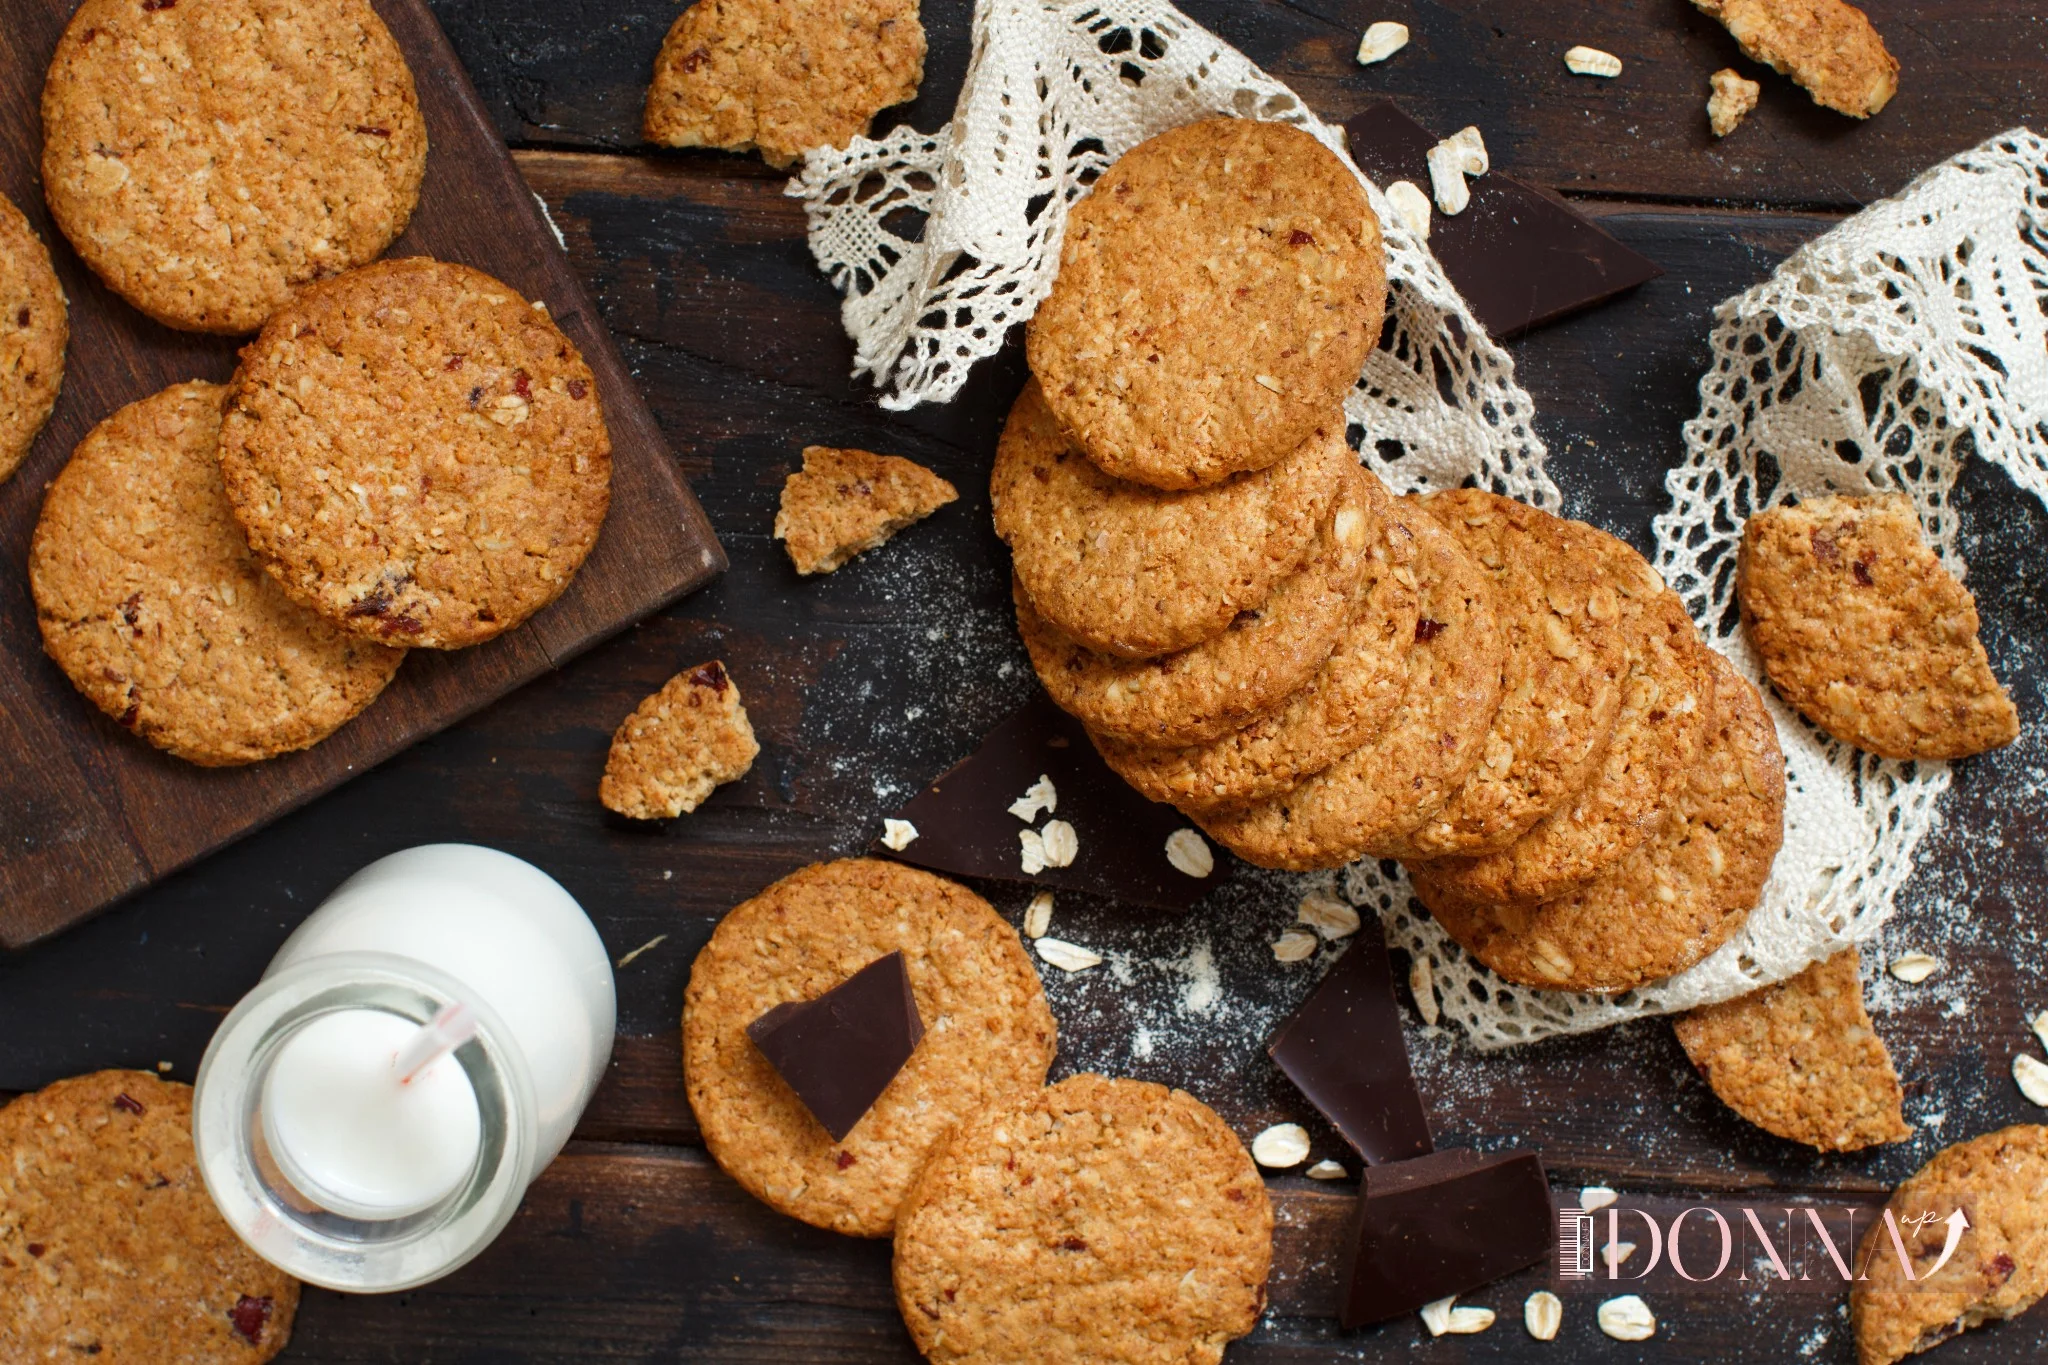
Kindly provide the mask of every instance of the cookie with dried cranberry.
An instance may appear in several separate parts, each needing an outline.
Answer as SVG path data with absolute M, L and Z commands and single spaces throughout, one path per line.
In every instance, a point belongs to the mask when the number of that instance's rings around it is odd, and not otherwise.
M 935 1154 L 905 1202 L 895 1234 L 893 1277 L 899 1307 L 916 1345 L 929 1361 L 1000 1365 L 1059 1361 L 1221 1362 L 1227 1343 L 1250 1332 L 1264 1307 L 1275 1220 L 1263 1181 L 1243 1145 L 1216 1113 L 1186 1093 L 1152 1083 L 1083 1074 L 973 1114 Z
M 383 262 L 313 285 L 276 313 L 244 351 L 221 432 L 221 461 L 230 502 L 256 553 L 291 598 L 363 637 L 412 647 L 455 648 L 480 643 L 516 626 L 561 595 L 594 545 L 610 501 L 611 448 L 595 380 L 579 352 L 541 307 L 499 280 L 465 266 L 411 257 Z
M 192 1137 L 192 1090 L 141 1071 L 104 1071 L 61 1081 L 0 1107 L 0 1358 L 12 1362 L 51 1361 L 176 1362 L 180 1365 L 260 1365 L 278 1355 L 289 1341 L 300 1296 L 299 1284 L 248 1249 L 218 1213 L 199 1172 Z
M 17 467 L 52 412 L 61 386 L 68 338 L 67 304 L 47 250 L 23 214 L 6 196 L 0 194 L 0 482 L 4 482 Z
M 113 719 L 157 747 L 202 767 L 244 764 L 315 744 L 368 706 L 391 679 L 404 654 L 340 629 L 290 600 L 249 551 L 227 503 L 217 456 L 223 386 L 192 381 L 120 409 L 88 433 L 50 487 L 31 542 L 29 573 L 44 648 L 85 696 Z
M 696 810 L 717 786 L 743 776 L 760 750 L 736 685 L 719 660 L 713 660 L 677 674 L 657 692 L 645 699 L 615 732 L 600 787 L 600 801 L 610 810 L 635 819 L 669 819 Z
M 404 229 L 417 201 L 426 161 L 427 135 L 411 73 L 393 37 L 368 0 L 83 0 L 58 43 L 42 93 L 44 188 L 55 219 L 80 256 L 108 285 L 142 311 L 171 327 L 227 334 L 252 333 L 301 286 L 375 260 Z
M 1027 326 L 1027 358 L 1055 415 L 1091 459 L 1111 476 L 1172 490 L 1196 487 L 1278 462 L 1301 445 L 1351 391 L 1381 330 L 1386 290 L 1385 260 L 1379 225 L 1356 176 L 1337 155 L 1298 127 L 1246 119 L 1214 118 L 1171 129 L 1129 149 L 1069 212 L 1055 285 Z
M 1865 12 L 1844 0 L 1694 0 L 1695 7 L 1724 24 L 1747 56 L 1792 77 L 1820 105 L 1857 118 L 1867 118 L 1882 110 L 1896 92 L 1899 66 Z

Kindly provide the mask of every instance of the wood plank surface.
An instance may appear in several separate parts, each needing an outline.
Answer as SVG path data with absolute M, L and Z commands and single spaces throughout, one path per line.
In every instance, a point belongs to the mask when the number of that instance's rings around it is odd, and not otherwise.
M 667 444 L 428 9 L 418 0 L 386 0 L 379 6 L 414 71 L 431 145 L 422 202 L 392 255 L 425 254 L 476 265 L 543 302 L 592 364 L 614 445 L 612 512 L 592 556 L 564 595 L 523 627 L 481 647 L 454 653 L 415 650 L 387 691 L 365 714 L 313 749 L 243 768 L 203 770 L 148 748 L 86 703 L 42 652 L 27 582 L 19 572 L 0 576 L 0 947 L 19 947 L 69 925 L 317 795 L 504 694 L 706 581 L 723 567 L 722 551 L 668 455 Z M 73 7 L 71 0 L 11 0 L 2 7 L 13 57 L 0 68 L 0 186 L 28 213 L 51 250 L 71 304 L 71 355 L 58 408 L 23 467 L 0 491 L 0 559 L 21 566 L 46 487 L 84 433 L 116 408 L 184 379 L 228 377 L 238 340 L 178 333 L 151 322 L 100 285 L 54 229 L 38 190 L 40 74 Z

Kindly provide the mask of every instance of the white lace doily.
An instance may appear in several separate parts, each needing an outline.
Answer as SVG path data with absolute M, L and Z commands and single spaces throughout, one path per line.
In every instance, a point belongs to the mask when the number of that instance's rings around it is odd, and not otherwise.
M 1953 529 L 1944 507 L 1963 431 L 2048 501 L 2041 291 L 2042 147 L 2028 134 L 2013 134 L 1950 163 L 1798 253 L 1770 281 L 1720 309 L 1701 416 L 1686 427 L 1687 461 L 1667 478 L 1676 506 L 1657 521 L 1658 564 L 1718 646 L 1752 677 L 1760 676 L 1730 613 L 1733 543 L 1749 510 L 1806 490 L 1876 483 L 1912 492 L 1935 541 L 1952 560 Z M 1127 148 L 1165 129 L 1217 113 L 1290 122 L 1341 152 L 1343 140 L 1282 84 L 1162 0 L 979 0 L 971 64 L 952 122 L 932 135 L 910 129 L 811 152 L 788 193 L 805 201 L 814 256 L 844 296 L 843 320 L 856 345 L 855 373 L 873 378 L 888 409 L 948 400 L 1050 290 L 1068 207 Z M 1358 863 L 1342 879 L 1349 896 L 1379 911 L 1393 944 L 1431 960 L 1445 1018 L 1488 1049 L 1726 998 L 1789 975 L 1884 920 L 1948 777 L 1942 764 L 1889 764 L 1845 750 L 1777 708 L 1790 770 L 1786 842 L 1762 906 L 1736 941 L 1686 974 L 1608 999 L 1511 987 L 1468 959 L 1416 904 L 1397 866 Z M 1386 331 L 1345 407 L 1364 462 L 1402 491 L 1476 483 L 1553 511 L 1561 505 L 1509 356 L 1486 336 L 1432 257 L 1361 175 L 1388 241 L 1390 302 Z M 1760 463 L 1783 473 L 1759 483 Z

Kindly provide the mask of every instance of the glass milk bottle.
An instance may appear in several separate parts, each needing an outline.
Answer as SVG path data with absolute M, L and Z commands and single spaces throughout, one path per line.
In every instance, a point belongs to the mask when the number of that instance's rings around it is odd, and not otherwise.
M 256 988 L 230 1013 L 210 1044 L 197 1079 L 194 1125 L 200 1165 L 210 1193 L 228 1221 L 258 1254 L 308 1283 L 353 1292 L 399 1291 L 448 1274 L 479 1253 L 509 1222 L 530 1182 L 561 1151 L 608 1063 L 616 1020 L 614 981 L 603 942 L 575 900 L 548 875 L 510 855 L 468 844 L 412 848 L 372 863 L 347 880 L 288 939 Z

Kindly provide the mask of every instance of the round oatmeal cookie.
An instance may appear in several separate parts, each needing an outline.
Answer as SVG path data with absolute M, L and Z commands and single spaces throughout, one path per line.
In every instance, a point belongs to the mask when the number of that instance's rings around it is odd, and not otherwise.
M 1865 1270 L 1851 1289 L 1850 1312 L 1856 1335 L 1859 1365 L 1889 1365 L 1982 1324 L 2019 1316 L 2048 1292 L 2048 1172 L 2048 1126 L 2014 1125 L 1946 1148 L 1895 1190 L 1887 1205 L 1913 1265 L 1911 1282 L 1890 1241 L 1891 1230 L 1881 1216 L 1870 1224 L 1858 1253 Z M 1948 1260 L 1935 1269 L 1949 1243 L 1951 1214 L 1961 1208 L 1969 1224 Z
M 1615 725 L 1598 767 L 1576 798 L 1552 811 L 1506 849 L 1474 857 L 1432 859 L 1409 867 L 1418 891 L 1428 905 L 1532 906 L 1568 895 L 1616 866 L 1661 826 L 1673 799 L 1696 767 L 1713 691 L 1712 653 L 1703 645 L 1682 603 L 1632 548 L 1600 532 L 1607 545 L 1603 580 L 1621 594 L 1622 628 L 1630 649 L 1630 664 Z
M 560 595 L 594 545 L 610 501 L 611 456 L 602 407 L 589 366 L 544 310 L 502 282 L 465 266 L 414 258 L 381 262 L 305 289 L 244 351 L 220 439 L 229 498 L 254 550 L 291 597 L 361 636 L 414 647 L 457 648 L 482 642 L 518 625 Z
M 1304 688 L 1287 699 L 1279 710 L 1206 744 L 1172 748 L 1142 746 L 1090 731 L 1090 738 L 1107 764 L 1144 796 L 1191 811 L 1208 811 L 1246 804 L 1288 791 L 1368 740 L 1391 718 L 1407 687 L 1407 663 L 1419 615 L 1413 534 L 1395 514 L 1383 515 L 1352 616 L 1335 650 Z
M 317 743 L 372 703 L 392 677 L 405 652 L 365 641 L 292 604 L 251 554 L 227 506 L 217 456 L 224 387 L 191 381 L 119 409 L 85 437 L 48 491 L 31 543 L 29 573 L 44 648 L 82 693 L 113 719 L 157 747 L 204 767 L 250 763 Z
M 52 412 L 61 386 L 68 338 L 67 304 L 46 248 L 16 204 L 0 194 L 0 482 L 4 482 L 18 466 Z
M 1387 286 L 1379 225 L 1354 174 L 1312 135 L 1287 125 L 1219 117 L 1169 130 L 1127 151 L 1071 209 L 1053 289 L 1027 325 L 1027 358 L 1056 417 L 1093 461 L 1112 476 L 1168 489 L 1192 488 L 1273 464 L 1307 441 L 1353 387 L 1381 330 Z
M 1130 660 L 1097 653 L 1065 636 L 1041 616 L 1019 582 L 1012 581 L 1019 630 L 1038 677 L 1055 702 L 1098 732 L 1143 743 L 1175 746 L 1207 742 L 1269 714 L 1308 682 L 1333 652 L 1345 629 L 1388 496 L 1374 476 L 1354 463 L 1341 473 L 1346 486 L 1308 561 L 1259 607 L 1244 611 L 1224 634 L 1160 659 Z
M 1151 658 L 1200 643 L 1224 633 L 1240 612 L 1259 608 L 1306 559 L 1355 458 L 1344 442 L 1342 409 L 1329 408 L 1322 428 L 1277 464 L 1196 491 L 1168 492 L 1109 477 L 1080 454 L 1057 424 L 1033 380 L 1020 393 L 1000 441 L 990 484 L 995 528 L 1011 549 L 1015 574 L 1043 619 L 1089 649 L 1126 658 Z
M 2010 743 L 2019 735 L 2017 710 L 1988 665 L 1973 597 L 1923 541 L 1910 500 L 1895 494 L 1872 497 L 1825 496 L 1759 513 L 1746 523 L 1738 557 L 1737 591 L 1745 621 L 1771 684 L 1789 703 L 1831 736 L 1880 756 L 1899 759 L 1956 759 Z
M 1614 729 L 1628 663 L 1627 643 L 1620 626 L 1621 594 L 1598 578 L 1601 549 L 1595 530 L 1484 490 L 1460 489 L 1429 496 L 1423 504 L 1490 572 L 1508 652 L 1503 698 L 1472 773 L 1440 811 L 1388 848 L 1393 856 L 1412 859 L 1477 855 L 1502 849 L 1584 788 Z
M 1055 1025 L 1034 968 L 1014 929 L 978 896 L 954 882 L 891 861 L 851 859 L 801 868 L 736 908 L 723 919 L 692 967 L 682 1016 L 686 1091 L 712 1156 L 744 1189 L 779 1211 L 821 1228 L 859 1236 L 886 1237 L 896 1225 L 897 1211 L 935 1144 L 965 1115 L 1041 1087 L 1056 1050 Z M 909 1060 L 843 1142 L 835 1143 L 748 1037 L 746 1027 L 778 1004 L 815 998 L 882 956 L 901 950 L 925 1033 Z
M 58 43 L 42 93 L 44 186 L 55 220 L 87 264 L 135 307 L 171 327 L 226 334 L 250 333 L 306 283 L 374 260 L 404 229 L 418 199 L 428 140 L 410 71 L 395 41 L 368 0 L 83 0 Z
M 1229 1342 L 1250 1332 L 1262 1310 L 1272 1257 L 1273 1213 L 1263 1181 L 1240 1140 L 1212 1110 L 1186 1093 L 1153 1083 L 1083 1074 L 975 1114 L 936 1153 L 903 1206 L 894 1243 L 893 1275 L 898 1304 L 917 1347 L 929 1361 L 998 1365 L 1054 1360 L 1218 1364 Z
M 115 1362 L 175 1362 L 179 1365 L 260 1365 L 285 1349 L 301 1295 L 298 1283 L 248 1250 L 216 1210 L 199 1173 L 192 1141 L 192 1089 L 143 1072 L 110 1070 L 63 1080 L 0 1108 L 0 1359 L 16 1363 L 100 1359 Z
M 1248 806 L 1193 816 L 1203 830 L 1256 866 L 1300 871 L 1333 868 L 1378 851 L 1438 811 L 1472 769 L 1502 692 L 1505 648 L 1494 610 L 1491 584 L 1484 568 L 1433 517 L 1409 498 L 1392 505 L 1415 539 L 1419 613 L 1408 655 L 1404 700 L 1390 725 L 1368 742 L 1288 792 Z
M 1775 728 L 1756 689 L 1721 656 L 1708 649 L 1713 689 L 1699 758 L 1659 828 L 1611 869 L 1569 894 L 1533 907 L 1480 903 L 1439 892 L 1424 864 L 1413 868 L 1418 894 L 1447 932 L 1484 964 L 1508 980 L 1535 987 L 1612 994 L 1660 980 L 1696 964 L 1732 937 L 1756 905 L 1784 837 L 1785 765 Z

